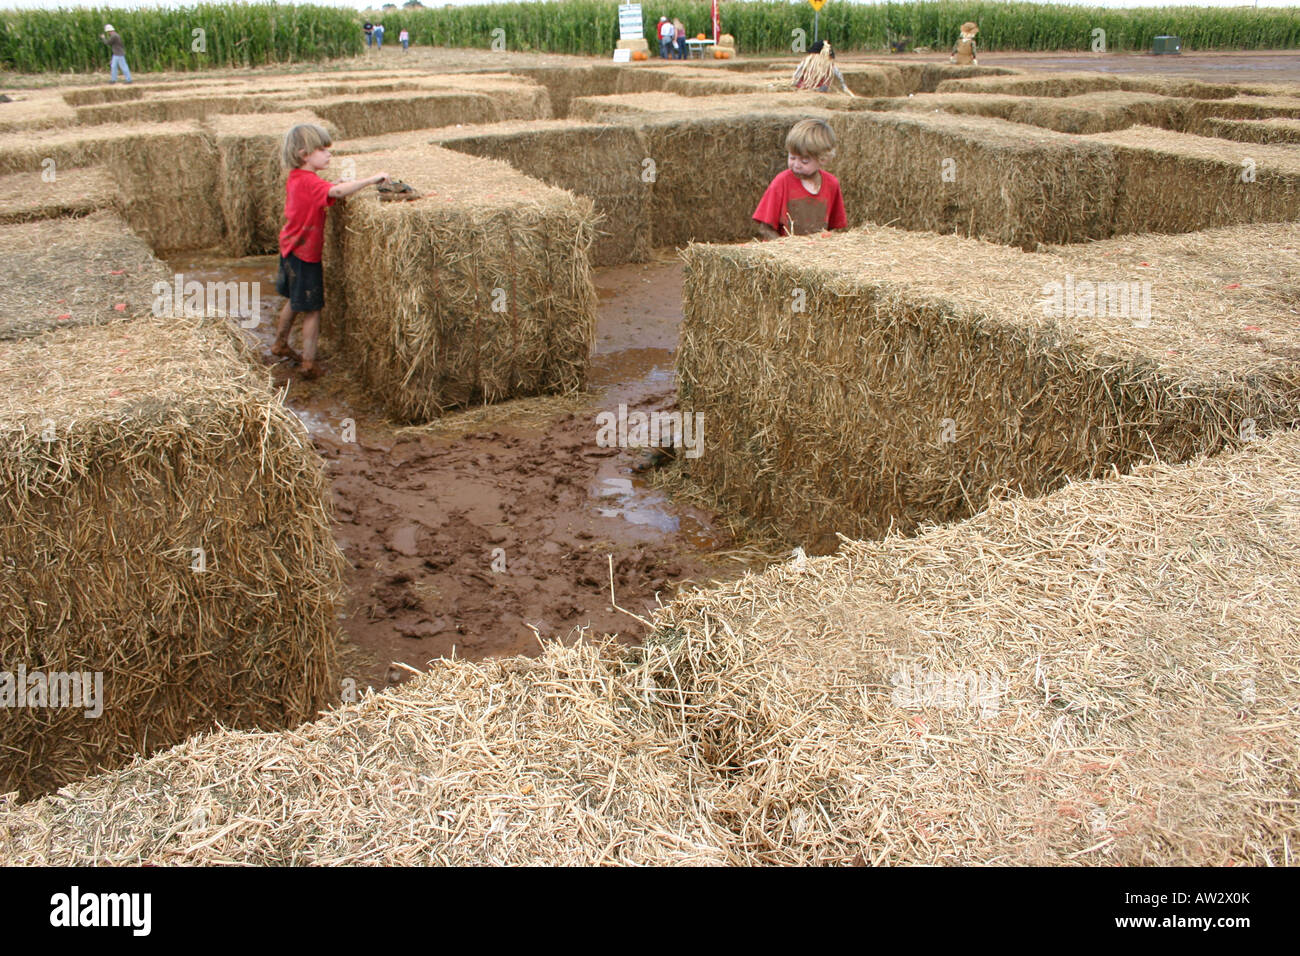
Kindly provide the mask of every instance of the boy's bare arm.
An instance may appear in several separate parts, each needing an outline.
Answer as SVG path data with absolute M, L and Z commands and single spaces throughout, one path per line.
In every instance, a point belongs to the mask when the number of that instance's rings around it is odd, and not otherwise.
M 758 223 L 759 238 L 763 240 L 771 240 L 779 238 L 779 234 L 776 230 L 766 223 Z
M 338 199 L 345 198 L 367 187 L 388 181 L 389 177 L 387 173 L 382 172 L 363 180 L 356 180 L 334 184 L 327 194 L 332 198 Z

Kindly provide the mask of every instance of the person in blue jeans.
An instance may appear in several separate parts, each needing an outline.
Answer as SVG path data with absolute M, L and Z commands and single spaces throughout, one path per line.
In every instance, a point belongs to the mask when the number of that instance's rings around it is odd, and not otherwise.
M 116 84 L 119 70 L 123 73 L 125 83 L 132 84 L 132 77 L 124 53 L 124 44 L 122 38 L 115 30 L 111 24 L 105 24 L 104 31 L 100 36 L 101 41 L 110 48 L 111 55 L 110 68 L 110 82 Z
M 384 27 L 380 24 L 375 24 L 374 29 L 374 35 L 377 48 L 382 49 L 384 34 Z
M 372 22 L 366 21 L 363 25 L 363 31 L 365 35 L 367 48 L 373 45 L 374 37 L 374 28 Z
M 672 24 L 667 17 L 660 17 L 657 28 L 657 32 L 659 41 L 661 58 L 666 59 L 670 59 L 674 44 L 674 29 Z

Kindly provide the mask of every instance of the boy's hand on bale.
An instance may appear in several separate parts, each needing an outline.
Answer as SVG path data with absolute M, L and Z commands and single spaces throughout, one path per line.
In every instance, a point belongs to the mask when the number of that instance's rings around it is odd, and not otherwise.
M 371 177 L 372 183 L 377 184 L 385 183 L 390 181 L 390 176 L 385 172 L 380 172 Z

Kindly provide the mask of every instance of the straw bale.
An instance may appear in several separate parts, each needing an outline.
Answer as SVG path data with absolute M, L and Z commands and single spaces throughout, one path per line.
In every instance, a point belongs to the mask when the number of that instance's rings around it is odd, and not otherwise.
M 579 66 L 518 68 L 513 70 L 514 75 L 525 77 L 543 85 L 548 91 L 553 116 L 559 118 L 569 117 L 569 102 L 575 97 L 615 93 L 616 78 L 614 74 L 591 65 L 577 65 Z
M 1257 120 L 1208 119 L 1204 121 L 1203 132 L 1207 135 L 1244 142 L 1267 143 L 1300 143 L 1300 119 L 1279 117 L 1269 119 Z
M 56 175 L 78 167 L 102 165 L 118 184 L 122 213 L 132 228 L 159 252 L 212 248 L 221 245 L 223 233 L 218 186 L 218 154 L 208 134 L 194 121 L 112 127 L 83 127 L 39 133 L 12 133 L 0 135 L 0 174 L 23 172 L 41 173 L 45 159 L 53 160 Z
M 1082 72 L 1078 73 L 1037 73 L 1012 76 L 989 76 L 944 80 L 934 90 L 940 93 L 996 93 L 1018 95 L 1059 97 L 1111 90 L 1119 90 L 1200 99 L 1222 99 L 1236 96 L 1241 89 L 1231 84 L 1213 84 L 1177 77 L 1108 74 Z
M 117 187 L 111 176 L 101 167 L 66 170 L 52 182 L 48 182 L 37 173 L 18 173 L 0 177 L 0 224 L 73 216 L 82 216 L 94 211 L 114 207 L 117 201 Z
M 446 148 L 508 163 L 519 172 L 548 184 L 590 198 L 600 221 L 589 255 L 593 267 L 647 260 L 651 250 L 650 198 L 653 185 L 643 181 L 643 160 L 648 154 L 646 143 L 636 130 L 627 127 L 590 124 L 567 120 L 496 124 L 435 132 L 433 141 Z
M 211 91 L 185 97 L 152 97 L 139 101 L 77 107 L 77 122 L 83 125 L 119 123 L 170 122 L 190 119 L 202 119 L 218 113 L 237 114 L 282 111 L 291 107 L 286 102 L 283 94 L 265 93 L 222 93 Z
M 87 719 L 84 709 L 1 709 L 0 790 L 35 794 L 176 742 L 219 721 L 230 728 L 285 727 L 310 718 L 337 693 L 333 670 L 342 560 L 333 537 L 321 464 L 303 427 L 280 401 L 228 320 L 140 318 L 132 322 L 68 330 L 0 345 L 0 534 L 6 568 L 0 578 L 0 658 L 9 669 L 23 663 L 29 672 L 102 672 L 102 715 Z
M 591 201 L 536 182 L 501 163 L 431 146 L 421 149 L 357 155 L 358 176 L 378 168 L 411 185 L 423 195 L 413 202 L 383 203 L 366 191 L 330 213 L 335 240 L 326 248 L 327 314 L 346 314 L 342 332 L 345 351 L 371 389 L 397 418 L 417 422 L 435 418 L 452 407 L 583 388 L 594 338 L 595 298 L 588 256 L 595 225 Z
M 69 107 L 77 107 L 86 105 L 138 100 L 144 96 L 144 90 L 141 86 L 129 85 L 113 85 L 107 86 L 101 85 L 83 88 L 67 88 L 59 92 L 60 96 Z
M 1187 236 L 1132 236 L 1035 254 L 960 238 L 871 227 L 826 237 L 799 237 L 735 247 L 692 246 L 686 251 L 685 316 L 677 362 L 680 407 L 704 415 L 707 449 L 682 467 L 727 510 L 769 525 L 776 534 L 797 539 L 837 532 L 861 538 L 970 515 L 998 488 L 1039 495 L 1072 478 L 1093 477 L 1151 459 L 1181 460 L 1300 422 L 1300 334 L 1293 319 L 1300 263 L 1300 225 L 1242 227 Z M 1074 283 L 1148 283 L 1149 318 L 1141 314 L 1141 301 L 1104 300 L 1096 317 L 1082 298 L 1073 313 L 1048 314 L 1043 306 L 1053 282 L 1072 289 Z
M 238 116 L 216 115 L 207 122 L 220 158 L 218 176 L 220 185 L 219 200 L 223 218 L 224 248 L 228 255 L 241 256 L 278 251 L 278 238 L 282 225 L 287 172 L 281 165 L 281 143 L 286 132 L 298 123 L 315 123 L 335 134 L 330 124 L 309 112 L 300 111 L 291 113 L 272 113 Z
M 310 111 L 333 123 L 346 139 L 407 130 L 442 127 L 457 122 L 489 123 L 513 119 L 545 119 L 552 115 L 547 89 L 521 79 L 516 85 L 484 92 L 440 90 L 356 96 L 305 97 L 293 105 Z
M 1300 437 L 1289 431 L 1244 449 L 1179 466 L 1153 465 L 1129 476 L 1074 484 L 1046 498 L 1003 500 L 970 521 L 873 543 L 846 542 L 834 557 L 799 560 L 669 604 L 647 646 L 643 697 L 655 694 L 680 752 L 713 772 L 696 777 L 695 801 L 731 830 L 730 850 L 741 860 L 763 864 L 1223 865 L 1296 866 L 1300 719 L 1295 704 L 1297 640 L 1293 614 L 1300 595 Z M 22 821 L 39 816 L 43 833 L 53 806 L 24 811 Z
M 1069 242 L 1109 235 L 1116 170 L 1110 149 L 1060 133 L 984 117 L 927 114 L 854 112 L 836 113 L 830 121 L 839 141 L 838 156 L 829 167 L 840 179 L 851 224 L 869 221 L 910 229 L 955 232 L 1031 249 L 1038 243 Z
M 1185 128 L 1189 132 L 1211 136 L 1206 125 L 1215 119 L 1241 119 L 1260 120 L 1279 117 L 1293 119 L 1300 118 L 1300 96 L 1239 96 L 1231 99 L 1210 101 L 1200 101 L 1189 104 Z
M 990 77 L 1023 75 L 1023 71 L 1013 68 L 982 66 L 962 66 L 954 64 L 910 61 L 912 62 L 892 62 L 888 64 L 891 68 L 898 70 L 903 84 L 902 93 L 935 93 L 938 84 L 946 80 L 951 80 L 985 76 Z
M 1086 136 L 1091 143 L 1108 145 L 1115 150 L 1118 174 L 1112 215 L 1114 232 L 1182 232 L 1235 223 L 1282 221 L 1300 218 L 1300 153 L 1286 145 L 1234 144 L 1224 140 L 1138 126 L 1123 130 Z M 1249 170 L 1253 179 L 1244 178 Z
M 615 648 L 550 644 L 537 660 L 519 657 L 479 662 L 439 660 L 423 676 L 402 687 L 329 712 L 316 722 L 282 734 L 220 732 L 196 737 L 171 751 L 16 809 L 0 807 L 0 863 L 23 863 L 341 865 L 483 865 L 714 864 L 734 861 L 726 847 L 726 834 L 693 808 L 691 766 L 654 734 L 654 720 L 621 683 Z
M 1186 100 L 1149 94 L 1120 91 L 1106 91 L 1063 97 L 969 94 L 918 94 L 902 98 L 869 100 L 871 109 L 916 112 L 940 111 L 961 114 L 990 116 L 1067 133 L 1082 134 L 1120 129 L 1137 124 L 1176 128 L 1182 128 L 1186 111 Z
M 50 330 L 124 320 L 152 309 L 154 283 L 172 280 L 171 272 L 154 257 L 148 245 L 131 231 L 119 214 L 106 211 L 76 219 L 59 219 L 0 226 L 0 247 L 4 248 L 5 282 L 0 287 L 0 343 L 32 337 Z
M 5 92 L 10 98 L 10 102 L 0 104 L 0 133 L 22 130 L 46 129 L 75 123 L 75 111 L 55 90 L 9 90 Z

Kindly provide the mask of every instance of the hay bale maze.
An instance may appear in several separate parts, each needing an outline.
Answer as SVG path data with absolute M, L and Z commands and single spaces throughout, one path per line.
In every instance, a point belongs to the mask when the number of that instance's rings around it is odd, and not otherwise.
M 771 524 L 785 538 L 808 540 L 838 532 L 859 538 L 970 515 L 1002 488 L 1039 495 L 1072 478 L 1096 476 L 1150 459 L 1179 460 L 1297 423 L 1300 383 L 1294 310 L 1300 226 L 1250 227 L 1191 237 L 1138 236 L 1032 254 L 976 241 L 874 227 L 828 237 L 799 237 L 757 246 L 693 246 L 686 252 L 686 314 L 677 364 L 681 407 L 704 416 L 709 451 L 683 466 L 728 509 Z M 1093 290 L 1091 299 L 1073 297 L 1078 282 Z
M 853 97 L 786 90 L 793 59 L 689 66 L 594 63 L 455 74 L 362 70 L 23 92 L 0 108 L 0 238 L 11 270 L 0 300 L 0 665 L 103 674 L 101 717 L 70 709 L 0 709 L 1 864 L 33 864 L 1295 864 L 1297 777 L 1293 609 L 1300 592 L 1300 331 L 1300 168 L 1293 145 L 1297 89 L 1097 73 L 1055 74 L 918 62 L 844 64 Z M 488 661 L 440 660 L 410 684 L 332 710 L 342 576 L 320 459 L 245 341 L 224 316 L 177 317 L 155 307 L 155 284 L 172 278 L 153 253 L 214 250 L 237 256 L 275 251 L 284 205 L 279 139 L 296 122 L 325 123 L 359 178 L 384 169 L 418 193 L 390 203 L 368 189 L 335 206 L 327 221 L 325 337 L 396 423 L 423 423 L 460 407 L 585 389 L 595 336 L 593 266 L 645 261 L 665 246 L 685 247 L 685 319 L 677 355 L 678 409 L 704 416 L 704 454 L 678 460 L 662 484 L 694 493 L 767 543 L 804 546 L 791 561 L 668 601 L 639 649 L 599 638 Z M 745 245 L 760 194 L 784 164 L 788 127 L 809 116 L 832 124 L 850 232 Z
M 136 319 L 0 342 L 0 468 L 5 489 L 0 545 L 6 564 L 0 580 L 0 659 L 34 672 L 102 674 L 102 713 L 88 719 L 81 707 L 3 709 L 0 789 L 30 796 L 175 742 L 218 721 L 228 726 L 287 726 L 313 717 L 333 696 L 333 656 L 341 558 L 333 540 L 318 459 L 299 423 L 272 392 L 226 320 Z
M 29 804 L 0 803 L 0 860 L 9 865 L 166 864 L 821 864 L 1294 865 L 1297 818 L 1292 608 L 1300 595 L 1300 517 L 1293 490 L 1300 481 L 1300 438 L 1288 431 L 1234 452 L 1184 465 L 1146 466 L 1131 476 L 1075 484 L 1043 499 L 1003 501 L 974 519 L 913 537 L 854 544 L 838 555 L 782 565 L 718 589 L 698 591 L 666 607 L 643 651 L 605 645 L 549 646 L 540 658 L 436 662 L 419 680 L 283 734 L 216 732 Z
M 409 421 L 425 421 L 458 406 L 583 388 L 594 336 L 595 298 L 588 255 L 597 221 L 590 200 L 540 184 L 503 164 L 434 147 L 356 155 L 359 177 L 380 168 L 422 193 L 415 201 L 384 203 L 371 194 L 352 198 L 332 218 L 333 237 L 326 250 L 327 301 L 341 302 L 346 319 L 339 334 L 367 386 L 384 399 L 391 413 Z

